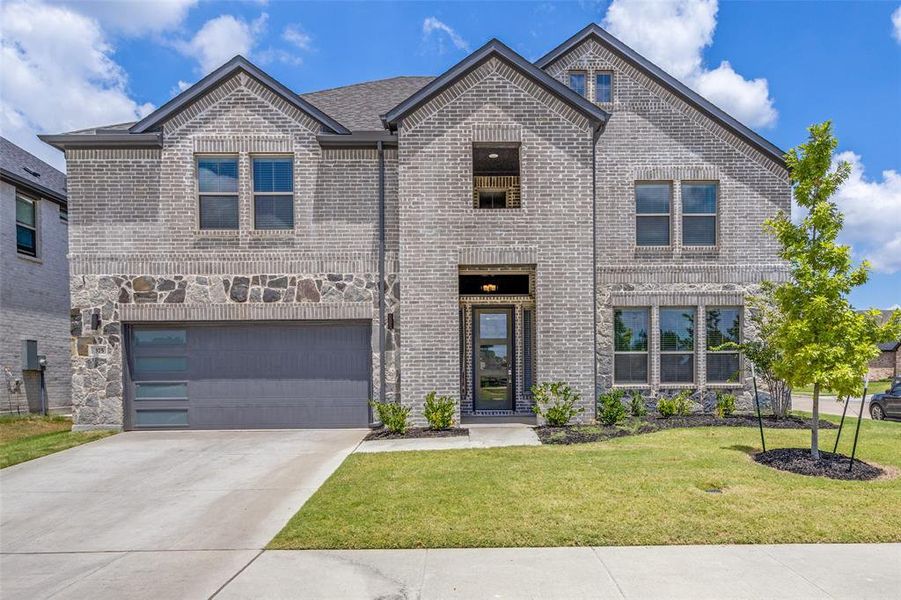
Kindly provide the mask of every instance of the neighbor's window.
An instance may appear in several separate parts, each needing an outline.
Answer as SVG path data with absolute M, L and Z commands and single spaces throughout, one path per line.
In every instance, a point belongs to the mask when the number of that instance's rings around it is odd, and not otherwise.
M 59 216 L 61 221 L 68 223 L 69 218 L 68 217 L 68 211 L 67 206 L 60 205 L 59 208 Z
M 717 195 L 718 187 L 715 182 L 693 182 L 691 183 L 682 183 L 682 244 L 690 246 L 715 246 L 717 239 Z
M 238 229 L 239 218 L 238 199 L 238 157 L 199 157 L 197 161 L 199 206 L 199 224 L 201 229 Z
M 519 208 L 521 204 L 520 199 L 520 144 L 474 144 L 473 149 L 473 207 L 483 209 Z
M 678 308 L 661 308 L 659 312 L 660 326 L 660 383 L 694 383 L 694 347 L 695 325 L 695 309 L 690 307 Z
M 658 183 L 636 183 L 635 187 L 636 205 L 636 246 L 668 246 L 670 242 L 670 214 L 672 185 L 668 182 L 660 182 Z
M 649 308 L 636 308 L 632 309 L 614 309 L 614 383 L 620 384 L 641 383 L 648 383 L 648 352 Z
M 707 381 L 723 383 L 739 382 L 740 376 L 740 369 L 739 352 L 735 349 L 720 349 L 721 346 L 730 342 L 738 345 L 741 341 L 741 309 L 737 307 L 706 307 L 706 349 Z
M 34 257 L 37 257 L 37 201 L 17 193 L 16 198 L 16 233 L 17 251 L 22 254 Z
M 570 72 L 568 75 L 568 85 L 573 91 L 582 96 L 586 95 L 587 74 L 584 72 Z
M 254 225 L 256 229 L 268 229 L 285 230 L 294 228 L 293 163 L 293 157 L 260 157 L 253 160 L 254 208 Z
M 613 77 L 612 73 L 607 72 L 605 73 L 597 73 L 595 79 L 595 101 L 599 103 L 608 103 L 612 102 L 613 91 L 612 88 L 612 81 Z

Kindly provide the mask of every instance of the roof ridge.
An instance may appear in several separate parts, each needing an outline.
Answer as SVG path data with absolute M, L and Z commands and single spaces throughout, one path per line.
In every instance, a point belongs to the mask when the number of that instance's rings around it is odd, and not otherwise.
M 328 88 L 306 92 L 299 93 L 299 95 L 304 96 L 350 88 L 352 87 L 400 79 L 433 79 L 436 77 L 432 75 L 399 75 L 395 76 L 370 80 L 343 85 L 335 86 Z

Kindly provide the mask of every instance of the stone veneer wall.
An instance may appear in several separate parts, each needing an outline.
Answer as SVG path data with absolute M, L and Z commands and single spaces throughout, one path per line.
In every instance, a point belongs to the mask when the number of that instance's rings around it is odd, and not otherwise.
M 313 274 L 197 275 L 154 276 L 150 275 L 81 275 L 72 278 L 72 300 L 71 329 L 75 347 L 72 363 L 73 406 L 77 428 L 121 427 L 123 422 L 123 322 L 184 322 L 265 320 L 371 319 L 373 323 L 373 394 L 378 395 L 378 313 L 377 274 L 367 273 Z M 390 400 L 396 392 L 398 332 L 387 330 L 386 361 L 387 396 Z M 386 277 L 386 305 L 388 314 L 394 313 L 398 308 L 399 286 L 395 273 Z M 99 328 L 92 329 L 92 317 L 99 315 Z

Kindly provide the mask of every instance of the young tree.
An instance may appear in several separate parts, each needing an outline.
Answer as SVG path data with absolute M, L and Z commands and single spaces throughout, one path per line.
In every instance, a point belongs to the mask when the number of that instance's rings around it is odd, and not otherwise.
M 780 256 L 790 264 L 791 279 L 773 289 L 773 306 L 781 315 L 773 330 L 771 341 L 778 356 L 773 372 L 793 388 L 813 384 L 813 419 L 811 431 L 811 453 L 814 459 L 819 459 L 818 439 L 819 397 L 821 389 L 830 389 L 842 397 L 859 393 L 868 362 L 878 354 L 877 344 L 901 336 L 901 311 L 896 311 L 884 325 L 878 324 L 878 310 L 860 314 L 851 307 L 848 297 L 851 289 L 867 282 L 869 266 L 865 260 L 857 267 L 853 266 L 849 247 L 835 242 L 843 224 L 843 215 L 831 198 L 849 175 L 850 165 L 844 161 L 833 166 L 833 153 L 838 143 L 833 135 L 831 121 L 809 127 L 810 135 L 807 142 L 785 154 L 795 201 L 806 214 L 798 224 L 793 223 L 788 215 L 781 214 L 766 223 L 781 245 Z

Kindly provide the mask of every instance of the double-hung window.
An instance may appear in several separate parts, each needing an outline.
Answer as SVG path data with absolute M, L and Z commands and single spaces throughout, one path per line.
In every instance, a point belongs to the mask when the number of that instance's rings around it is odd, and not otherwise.
M 741 309 L 737 307 L 706 307 L 706 351 L 707 381 L 715 383 L 727 383 L 738 382 L 740 377 L 740 368 L 739 353 L 737 348 L 727 346 L 730 342 L 737 345 L 741 340 Z
M 694 361 L 695 309 L 691 307 L 680 307 L 678 308 L 663 308 L 659 309 L 660 331 L 660 383 L 694 383 Z
M 670 221 L 672 185 L 668 182 L 645 182 L 635 184 L 636 208 L 636 246 L 670 246 Z
M 265 230 L 288 230 L 294 228 L 294 190 L 293 157 L 255 157 L 253 161 L 254 211 L 254 228 Z
M 197 157 L 197 173 L 199 204 L 199 223 L 200 229 L 212 229 L 225 230 L 238 229 L 239 225 L 238 178 L 238 157 Z
M 582 96 L 586 96 L 587 86 L 587 76 L 586 72 L 580 71 L 575 71 L 568 74 L 568 85 L 573 91 Z
M 599 103 L 609 103 L 613 101 L 613 75 L 609 72 L 602 72 L 595 75 L 595 101 Z
M 37 201 L 20 194 L 16 194 L 16 235 L 17 251 L 22 254 L 33 257 L 37 257 Z
M 649 310 L 645 308 L 614 309 L 614 384 L 643 384 L 648 383 L 648 350 Z
M 717 241 L 717 205 L 718 187 L 715 182 L 683 182 L 681 187 L 682 191 L 682 244 L 688 246 L 715 246 Z

